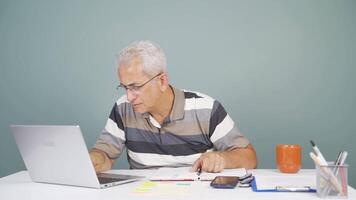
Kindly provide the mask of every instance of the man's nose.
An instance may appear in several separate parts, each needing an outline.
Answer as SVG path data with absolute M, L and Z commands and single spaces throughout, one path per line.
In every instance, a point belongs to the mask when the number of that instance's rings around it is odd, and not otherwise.
M 133 93 L 135 92 L 133 92 L 129 89 L 127 89 L 126 92 L 128 101 L 131 103 L 133 102 L 136 97 L 137 96 Z

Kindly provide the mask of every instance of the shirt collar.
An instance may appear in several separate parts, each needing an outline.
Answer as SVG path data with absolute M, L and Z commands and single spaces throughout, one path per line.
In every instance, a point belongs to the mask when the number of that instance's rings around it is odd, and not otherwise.
M 170 85 L 169 85 L 172 90 L 174 95 L 174 99 L 172 108 L 171 112 L 169 116 L 171 121 L 179 120 L 184 118 L 184 117 L 185 97 L 184 92 L 181 90 Z M 144 113 L 142 114 L 144 118 L 149 118 L 150 116 L 150 114 L 148 113 Z
M 171 111 L 170 116 L 171 121 L 182 119 L 184 118 L 184 114 L 185 100 L 185 96 L 183 91 L 179 89 L 172 86 L 169 86 L 172 88 L 174 95 L 174 99 L 173 106 Z

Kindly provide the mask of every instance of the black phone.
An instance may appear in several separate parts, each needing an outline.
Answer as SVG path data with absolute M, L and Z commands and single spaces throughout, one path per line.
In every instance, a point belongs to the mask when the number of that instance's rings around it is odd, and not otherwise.
M 237 183 L 239 182 L 239 178 L 236 176 L 216 176 L 215 178 L 210 184 L 211 187 L 222 189 L 229 189 L 236 187 Z

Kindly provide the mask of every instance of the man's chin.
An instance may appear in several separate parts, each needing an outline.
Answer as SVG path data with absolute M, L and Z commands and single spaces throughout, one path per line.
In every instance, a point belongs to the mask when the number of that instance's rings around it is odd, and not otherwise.
M 134 109 L 134 112 L 142 114 L 146 112 L 143 111 L 138 109 Z
M 146 112 L 142 107 L 138 106 L 133 106 L 133 110 L 138 113 L 141 113 L 142 114 Z

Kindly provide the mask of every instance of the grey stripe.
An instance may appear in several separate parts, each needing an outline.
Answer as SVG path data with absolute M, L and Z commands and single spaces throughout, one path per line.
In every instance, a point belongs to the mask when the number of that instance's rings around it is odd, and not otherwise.
M 235 125 L 227 134 L 215 142 L 214 145 L 215 149 L 224 150 L 235 147 L 241 148 L 245 148 L 249 143 L 249 140 L 246 138 L 244 136 L 238 129 Z
M 198 110 L 193 110 L 185 111 L 184 118 L 183 120 L 179 120 L 171 122 L 173 124 L 164 125 L 164 130 L 171 132 L 175 132 L 181 135 L 204 134 L 208 134 L 209 128 L 209 121 L 211 113 L 211 109 L 200 109 Z M 147 119 L 140 115 L 134 116 L 126 116 L 124 119 L 124 126 L 126 129 L 131 128 L 146 130 L 154 133 L 158 133 L 158 129 L 150 124 Z
M 189 136 L 190 135 L 206 135 L 208 138 L 208 132 L 209 122 L 207 121 L 191 122 L 175 121 L 173 126 L 167 125 L 169 126 L 165 126 L 163 130 L 166 132 L 168 132 L 184 136 L 185 135 Z
M 214 145 L 200 144 L 192 144 L 188 143 L 184 144 L 166 145 L 159 144 L 155 143 L 147 142 L 127 141 L 126 145 L 128 149 L 129 149 L 134 152 L 139 153 L 152 153 L 164 155 L 183 156 L 191 155 L 194 154 L 199 153 L 203 153 L 212 148 L 213 146 Z
M 180 135 L 173 133 L 153 133 L 149 131 L 136 129 L 127 129 L 126 140 L 126 141 L 147 142 L 158 144 L 170 145 L 183 144 L 190 144 L 195 145 L 204 144 L 208 145 L 208 146 L 212 144 L 208 136 L 209 135 L 205 135 L 198 133 L 194 135 Z
M 140 163 L 134 160 L 128 156 L 127 156 L 129 164 L 131 169 L 151 169 L 163 167 L 170 167 L 166 165 L 160 165 L 148 166 Z M 192 165 L 176 164 L 171 166 L 172 167 L 183 167 L 190 166 Z

